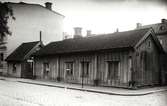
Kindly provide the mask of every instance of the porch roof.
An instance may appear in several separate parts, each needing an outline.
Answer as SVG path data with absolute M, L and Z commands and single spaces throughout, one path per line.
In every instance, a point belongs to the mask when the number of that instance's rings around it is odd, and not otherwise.
M 23 43 L 12 52 L 6 59 L 6 61 L 23 61 L 26 55 L 40 42 L 38 41 L 34 41 L 36 42 L 29 42 Z

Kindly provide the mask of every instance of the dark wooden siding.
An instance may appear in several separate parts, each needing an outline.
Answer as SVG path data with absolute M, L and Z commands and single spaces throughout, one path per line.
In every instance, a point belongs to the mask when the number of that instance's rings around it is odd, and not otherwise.
M 35 59 L 35 73 L 38 79 L 39 78 L 43 78 L 43 64 L 44 62 L 48 62 L 50 65 L 50 69 L 47 80 L 48 79 L 52 79 L 57 80 L 58 77 L 59 79 L 60 77 L 61 81 L 69 83 L 77 83 L 81 84 L 81 83 L 85 84 L 94 85 L 95 80 L 98 80 L 100 86 L 113 86 L 124 87 L 128 87 L 129 82 L 131 79 L 131 74 L 129 66 L 129 62 L 130 52 L 126 51 L 118 51 L 116 52 L 112 52 L 94 53 L 90 53 L 74 54 L 68 55 L 54 56 L 37 59 Z M 107 65 L 109 61 L 118 61 L 118 78 L 114 80 L 112 80 L 107 77 L 108 71 L 108 65 Z M 82 77 L 81 72 L 81 62 L 89 62 L 89 75 L 86 77 Z M 66 73 L 66 67 L 65 63 L 68 62 L 73 62 L 74 66 L 74 69 L 73 76 L 67 76 Z
M 142 43 L 136 48 L 136 52 L 133 55 L 133 63 L 134 79 L 135 81 L 138 86 L 151 85 L 159 84 L 160 82 L 160 73 L 159 58 L 159 54 L 160 56 L 157 46 L 156 46 L 154 41 L 152 37 L 152 36 L 150 36 Z

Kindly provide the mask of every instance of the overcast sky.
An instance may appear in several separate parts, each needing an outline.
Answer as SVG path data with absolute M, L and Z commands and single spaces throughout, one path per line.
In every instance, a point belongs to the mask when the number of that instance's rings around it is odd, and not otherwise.
M 122 31 L 136 28 L 136 23 L 141 22 L 143 25 L 157 23 L 161 21 L 162 18 L 167 18 L 167 4 L 165 1 L 161 0 L 0 0 L 3 1 L 9 1 L 18 2 L 23 1 L 29 3 L 38 3 L 42 5 L 47 1 L 52 2 L 53 4 L 53 10 L 54 10 L 64 15 L 65 15 L 64 24 L 64 30 L 70 34 L 73 34 L 73 27 L 82 27 L 83 29 L 83 35 L 89 28 L 94 33 L 109 33 L 114 32 L 118 27 L 120 31 Z

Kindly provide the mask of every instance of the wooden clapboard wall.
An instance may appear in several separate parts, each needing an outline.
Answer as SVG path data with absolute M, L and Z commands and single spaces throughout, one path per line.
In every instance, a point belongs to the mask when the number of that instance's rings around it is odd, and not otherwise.
M 159 57 L 160 53 L 159 55 L 158 49 L 153 40 L 152 36 L 149 36 L 143 43 L 136 48 L 136 52 L 133 55 L 133 69 L 134 73 L 133 77 L 135 82 L 136 82 L 137 86 L 153 85 L 161 83 L 160 82 L 160 72 Z

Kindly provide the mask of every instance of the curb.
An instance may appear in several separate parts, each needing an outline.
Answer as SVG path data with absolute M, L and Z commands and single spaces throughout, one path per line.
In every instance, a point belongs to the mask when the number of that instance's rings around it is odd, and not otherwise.
M 33 82 L 23 81 L 22 81 L 17 80 L 13 82 L 16 82 L 23 83 L 37 85 L 44 86 L 53 87 L 60 88 L 64 88 L 73 90 L 84 91 L 90 92 L 103 94 L 110 95 L 125 96 L 142 96 L 155 93 L 158 92 L 167 91 L 167 89 L 165 89 L 153 91 L 148 92 L 144 93 L 140 93 L 136 94 L 137 93 L 132 94 L 134 93 L 127 94 L 121 93 L 107 92 L 99 90 L 95 90 L 82 88 L 71 87 L 65 86 L 56 85 L 48 84 L 37 83 Z M 11 81 L 9 80 L 4 78 L 0 78 L 0 80 L 7 81 Z
M 22 81 L 18 81 L 16 82 L 31 84 L 43 86 L 55 87 L 60 88 L 64 88 L 73 90 L 84 91 L 96 93 L 105 94 L 110 95 L 125 96 L 141 96 L 151 94 L 157 92 L 161 92 L 159 91 L 154 91 L 146 93 L 134 94 L 125 94 L 117 93 L 109 92 L 105 92 L 97 90 L 95 90 L 80 88 L 70 87 L 60 86 L 47 84 L 43 84 L 30 82 Z M 163 91 L 165 90 L 160 90 Z

